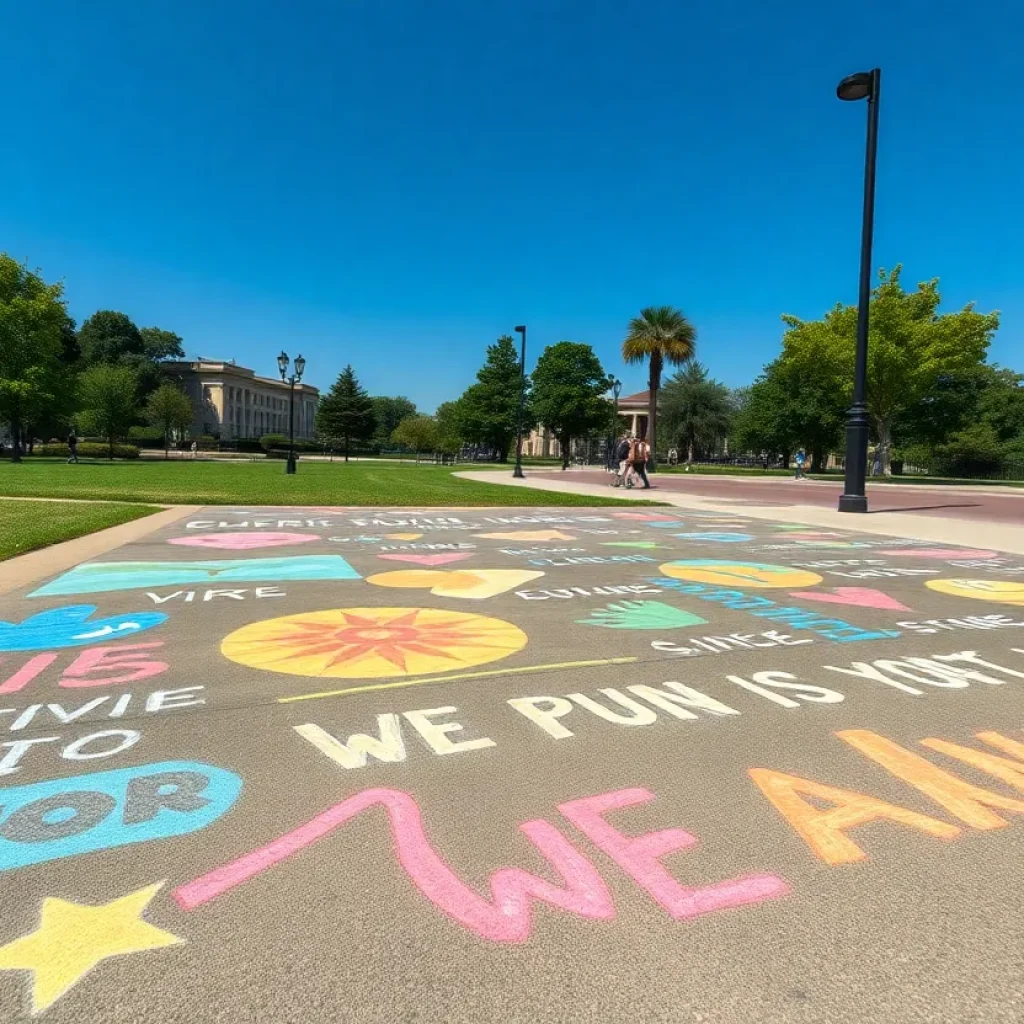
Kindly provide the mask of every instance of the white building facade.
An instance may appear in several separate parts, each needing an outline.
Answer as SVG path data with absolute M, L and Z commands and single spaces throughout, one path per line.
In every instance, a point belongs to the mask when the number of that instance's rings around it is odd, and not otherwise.
M 257 376 L 254 371 L 231 362 L 201 359 L 194 361 L 171 361 L 162 363 L 161 368 L 166 376 L 180 384 L 192 401 L 194 416 L 191 434 L 211 434 L 223 440 L 257 438 L 270 433 L 287 435 L 289 431 L 289 385 L 281 380 Z M 319 398 L 319 389 L 300 383 L 295 385 L 294 402 L 294 426 L 296 439 L 312 441 L 315 431 L 315 419 Z

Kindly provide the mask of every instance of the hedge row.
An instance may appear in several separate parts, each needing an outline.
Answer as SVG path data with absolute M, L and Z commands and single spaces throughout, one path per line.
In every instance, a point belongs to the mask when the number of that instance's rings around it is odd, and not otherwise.
M 80 442 L 77 447 L 78 457 L 97 458 L 108 458 L 110 451 L 108 443 Z M 57 444 L 49 443 L 35 446 L 34 454 L 41 456 L 69 456 L 69 448 L 65 443 Z M 115 443 L 113 450 L 114 457 L 121 459 L 138 459 L 140 454 L 140 449 L 133 445 Z

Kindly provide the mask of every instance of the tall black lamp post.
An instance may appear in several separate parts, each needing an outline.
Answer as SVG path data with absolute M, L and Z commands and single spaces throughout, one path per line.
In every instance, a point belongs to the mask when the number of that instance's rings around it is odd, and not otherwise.
M 301 381 L 305 366 L 305 361 L 301 354 L 294 359 L 294 373 L 288 377 L 289 357 L 283 350 L 278 357 L 277 361 L 282 381 L 289 383 L 289 453 L 286 466 L 286 475 L 296 474 L 296 461 L 294 439 L 294 388 L 296 383 Z
M 613 426 L 610 444 L 608 454 L 608 469 L 610 470 L 616 466 L 616 461 L 615 448 L 617 443 L 619 430 L 618 405 L 623 383 L 617 378 L 612 382 L 612 389 L 614 400 Z
M 525 377 L 526 325 L 521 325 L 514 328 L 517 333 L 521 334 L 521 372 L 520 391 L 518 404 L 517 423 L 516 460 L 513 476 L 517 478 L 524 478 L 522 466 L 522 446 L 523 416 L 525 393 Z
M 838 507 L 839 512 L 867 512 L 865 482 L 868 452 L 869 430 L 866 402 L 866 386 L 871 270 L 879 99 L 880 95 L 880 69 L 876 68 L 869 72 L 860 72 L 843 79 L 837 87 L 837 96 L 844 101 L 868 100 L 868 113 L 858 311 L 855 372 L 853 398 L 847 421 L 844 492 L 840 497 Z

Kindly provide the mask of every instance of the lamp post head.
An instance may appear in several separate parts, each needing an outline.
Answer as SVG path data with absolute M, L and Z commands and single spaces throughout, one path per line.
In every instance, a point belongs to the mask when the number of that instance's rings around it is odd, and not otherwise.
M 622 387 L 622 382 L 615 378 L 612 388 L 614 396 L 617 401 L 621 393 Z
M 296 357 L 294 363 L 296 379 L 300 382 L 304 372 L 305 364 L 305 359 L 301 354 Z
M 514 331 L 521 334 L 525 334 L 526 330 L 526 325 L 519 325 L 514 328 Z
M 289 357 L 283 350 L 277 358 L 277 362 L 281 378 L 284 379 L 288 369 Z
M 836 91 L 838 98 L 845 101 L 855 101 L 871 97 L 873 88 L 873 72 L 858 72 L 843 79 L 839 84 Z

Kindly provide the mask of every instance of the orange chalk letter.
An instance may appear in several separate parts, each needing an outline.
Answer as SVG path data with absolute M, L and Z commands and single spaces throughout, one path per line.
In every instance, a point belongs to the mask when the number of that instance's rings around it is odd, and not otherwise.
M 1024 814 L 1024 802 L 992 792 L 967 782 L 880 735 L 864 730 L 838 731 L 837 736 L 924 794 L 971 827 L 982 830 L 1004 827 L 1008 822 L 989 808 L 993 807 Z
M 877 820 L 888 820 L 918 830 L 936 838 L 952 839 L 962 831 L 956 826 L 908 809 L 856 792 L 826 785 L 796 776 L 768 769 L 754 768 L 747 772 L 762 792 L 820 859 L 833 866 L 866 859 L 864 850 L 845 834 L 845 830 Z M 804 799 L 802 794 L 837 806 L 824 810 Z

